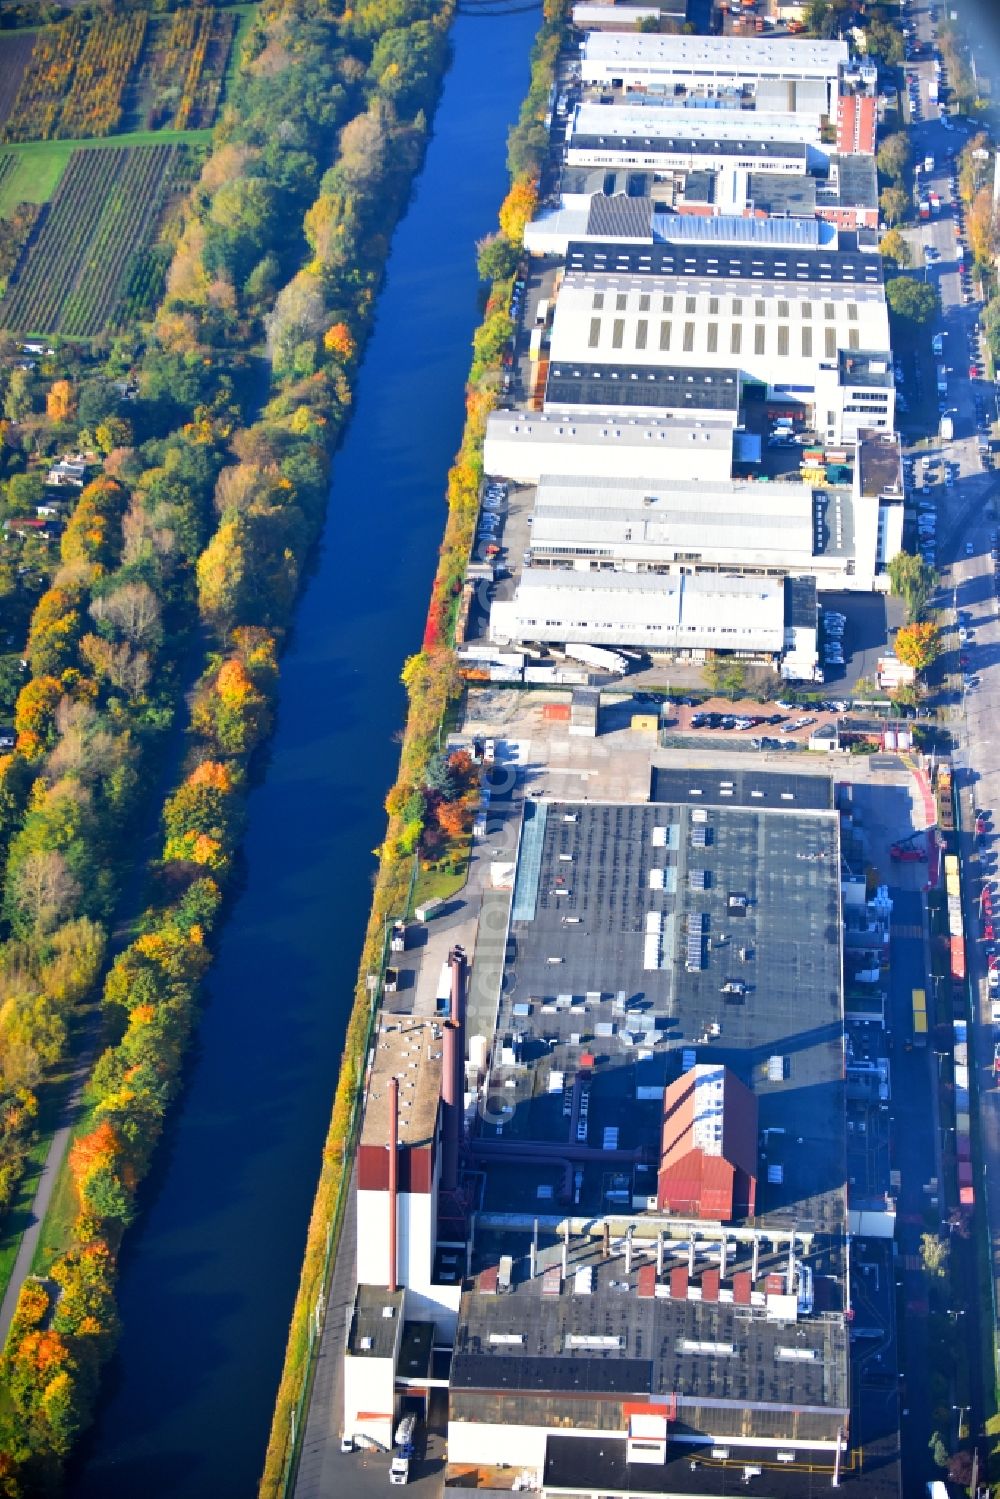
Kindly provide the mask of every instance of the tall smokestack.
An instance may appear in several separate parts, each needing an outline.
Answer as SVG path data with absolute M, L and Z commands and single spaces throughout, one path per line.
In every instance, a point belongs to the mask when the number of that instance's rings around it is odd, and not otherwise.
M 533 1281 L 537 1273 L 538 1233 L 538 1220 L 536 1216 L 534 1220 L 532 1239 L 530 1249 L 530 1277 Z
M 464 1090 L 465 1038 L 465 1000 L 466 960 L 463 947 L 455 945 L 449 955 L 451 975 L 450 1017 L 445 1029 L 447 1038 L 448 1028 L 452 1028 L 453 1038 L 451 1043 L 446 1042 L 443 1059 L 445 1073 L 450 1079 L 451 1100 L 454 1106 L 446 1114 L 445 1126 L 446 1136 L 445 1158 L 453 1155 L 451 1179 L 446 1185 L 452 1191 L 457 1185 L 458 1158 L 461 1145 Z M 448 1086 L 442 1077 L 442 1097 Z M 450 1123 L 447 1116 L 450 1111 Z
M 751 1272 L 752 1284 L 756 1285 L 759 1272 L 759 1260 L 760 1238 L 758 1233 L 754 1232 L 752 1247 L 752 1268 Z
M 720 1267 L 720 1280 L 725 1279 L 727 1271 L 728 1243 L 726 1234 L 723 1232 L 721 1244 Z
M 397 1290 L 397 1219 L 399 1108 L 399 1080 L 394 1075 L 389 1082 L 389 1159 L 388 1184 L 389 1206 L 389 1258 L 388 1289 L 391 1295 Z
M 661 1231 L 657 1234 L 656 1255 L 656 1269 L 657 1279 L 661 1278 L 663 1274 L 664 1254 L 664 1237 Z
M 455 1125 L 458 1100 L 456 1093 L 456 1058 L 459 1042 L 459 1028 L 450 1018 L 443 1025 L 442 1068 L 440 1091 L 442 1107 L 442 1161 L 441 1184 L 444 1191 L 453 1193 L 457 1184 L 458 1137 Z
M 689 1277 L 693 1278 L 695 1266 L 695 1244 L 694 1231 L 692 1227 L 689 1241 L 688 1268 Z
M 632 1225 L 629 1225 L 626 1231 L 625 1250 L 625 1274 L 630 1277 L 632 1271 L 633 1229 Z
M 562 1246 L 562 1277 L 564 1281 L 568 1278 L 568 1250 L 570 1234 L 570 1228 L 568 1218 L 564 1227 L 564 1234 Z
M 787 1272 L 786 1291 L 790 1297 L 793 1293 L 794 1289 L 795 1245 L 795 1237 L 793 1233 L 789 1240 L 789 1252 Z

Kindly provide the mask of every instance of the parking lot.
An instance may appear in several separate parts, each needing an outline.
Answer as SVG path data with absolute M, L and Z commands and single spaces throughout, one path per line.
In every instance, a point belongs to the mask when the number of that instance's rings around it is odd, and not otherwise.
M 849 696 L 856 692 L 858 682 L 863 680 L 877 687 L 877 660 L 889 649 L 889 633 L 905 621 L 899 599 L 881 595 L 846 592 L 825 592 L 819 595 L 823 613 L 844 615 L 843 630 L 836 638 L 842 645 L 843 663 L 827 663 L 824 668 L 827 687 L 836 694 Z

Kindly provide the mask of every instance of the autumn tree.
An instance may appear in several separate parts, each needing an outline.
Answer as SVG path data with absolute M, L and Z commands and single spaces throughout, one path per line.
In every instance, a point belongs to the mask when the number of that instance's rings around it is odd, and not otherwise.
M 324 335 L 323 342 L 325 350 L 344 364 L 352 363 L 357 353 L 356 343 L 346 323 L 340 321 L 331 325 Z
M 49 676 L 35 677 L 23 687 L 18 695 L 15 707 L 15 724 L 18 751 L 29 760 L 36 759 L 51 744 L 54 734 L 56 708 L 62 696 L 62 688 L 57 680 Z
M 902 626 L 896 633 L 895 642 L 896 654 L 901 662 L 919 672 L 925 672 L 939 656 L 942 648 L 939 627 L 930 621 L 918 622 Z
M 49 420 L 56 423 L 69 422 L 76 414 L 75 394 L 71 383 L 66 379 L 58 379 L 50 386 L 46 396 L 46 414 Z
M 982 264 L 989 264 L 995 256 L 1000 245 L 1000 225 L 994 204 L 991 189 L 984 187 L 977 193 L 967 214 L 967 227 L 970 247 L 976 260 Z
M 883 257 L 894 262 L 898 267 L 905 267 L 911 264 L 912 252 L 909 244 L 898 228 L 890 228 L 882 237 L 879 248 Z
M 501 205 L 499 212 L 500 228 L 505 238 L 515 247 L 520 247 L 523 243 L 524 231 L 527 224 L 533 217 L 538 204 L 538 187 L 537 180 L 533 178 L 519 178 L 512 185 Z
M 912 158 L 912 147 L 908 135 L 901 131 L 890 135 L 882 142 L 877 154 L 877 170 L 884 176 L 892 179 L 897 182 L 902 179 Z
M 895 186 L 888 186 L 879 193 L 879 205 L 882 216 L 889 225 L 897 225 L 905 218 L 910 206 L 910 199 L 905 190 Z

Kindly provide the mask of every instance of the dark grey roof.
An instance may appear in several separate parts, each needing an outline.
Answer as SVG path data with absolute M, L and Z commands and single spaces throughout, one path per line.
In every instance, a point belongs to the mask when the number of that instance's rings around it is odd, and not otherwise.
M 608 196 L 624 194 L 630 197 L 644 197 L 649 195 L 653 180 L 652 173 L 619 170 L 597 167 L 577 167 L 565 166 L 560 181 L 560 191 L 564 194 L 602 193 Z
M 815 627 L 817 622 L 817 590 L 815 577 L 791 577 L 785 579 L 785 626 L 804 628 Z
M 625 150 L 650 154 L 676 155 L 681 153 L 696 157 L 747 157 L 802 162 L 804 166 L 808 158 L 808 146 L 799 142 L 778 142 L 754 138 L 749 131 L 746 140 L 711 140 L 711 121 L 708 112 L 693 112 L 692 133 L 684 136 L 614 134 L 610 130 L 603 135 L 575 132 L 567 143 L 567 148 L 596 151 Z
M 677 1441 L 672 1429 L 665 1465 L 627 1462 L 626 1439 L 597 1432 L 591 1441 L 575 1436 L 548 1435 L 544 1471 L 544 1487 L 546 1494 L 664 1494 L 725 1496 L 754 1494 L 759 1488 L 775 1499 L 817 1499 L 830 1493 L 832 1469 L 821 1467 L 818 1453 L 809 1452 L 809 1463 L 777 1464 L 773 1447 L 734 1446 L 728 1463 L 713 1459 L 710 1448 Z M 840 1480 L 857 1499 L 898 1499 L 900 1474 L 897 1460 L 867 1464 L 859 1474 L 852 1467 Z M 745 1473 L 747 1466 L 763 1467 L 766 1476 L 748 1482 Z
M 755 208 L 772 215 L 791 214 L 813 215 L 816 207 L 816 182 L 812 176 L 787 176 L 775 173 L 750 173 L 748 186 L 749 197 Z
M 738 370 L 727 370 L 633 365 L 611 365 L 553 361 L 550 365 L 545 397 L 546 405 L 631 406 L 697 410 L 738 410 L 740 386 Z
M 714 203 L 716 194 L 717 172 L 706 169 L 696 169 L 687 173 L 684 180 L 684 198 L 688 201 L 695 201 L 707 203 Z
M 902 481 L 899 446 L 894 438 L 888 438 L 883 434 L 873 431 L 861 434 L 858 450 L 859 476 L 862 496 L 877 497 L 887 491 L 896 491 L 902 499 Z
M 840 350 L 839 355 L 839 380 L 841 385 L 851 385 L 875 388 L 888 388 L 894 386 L 894 378 L 891 353 L 880 351 Z
M 651 801 L 661 803 L 766 809 L 829 811 L 833 805 L 833 788 L 829 777 L 750 769 L 744 770 L 674 769 L 653 767 Z
M 597 194 L 591 198 L 586 234 L 614 239 L 651 239 L 652 201 L 648 198 L 634 198 L 621 195 L 609 196 Z
M 839 206 L 858 208 L 874 208 L 878 206 L 878 195 L 876 165 L 874 157 L 858 154 L 846 154 L 836 158 L 839 164 L 837 191 L 829 195 Z M 824 199 L 821 193 L 820 200 L 822 206 Z
M 569 242 L 566 261 L 568 271 L 605 272 L 698 278 L 733 279 L 847 285 L 882 285 L 882 260 L 878 253 L 813 248 L 733 245 L 722 248 L 714 243 L 655 243 L 650 247 L 619 245 L 609 242 Z
M 600 1359 L 566 1356 L 504 1356 L 496 1354 L 456 1353 L 452 1364 L 451 1387 L 455 1389 L 510 1389 L 528 1391 L 641 1395 L 650 1393 L 653 1367 L 650 1360 L 630 1358 Z

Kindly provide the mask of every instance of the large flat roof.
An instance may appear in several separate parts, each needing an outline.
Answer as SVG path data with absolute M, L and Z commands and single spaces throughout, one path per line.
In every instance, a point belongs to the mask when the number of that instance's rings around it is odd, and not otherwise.
M 570 406 L 663 408 L 684 411 L 738 411 L 741 386 L 737 369 L 705 369 L 637 364 L 616 365 L 575 361 L 570 362 L 553 360 L 550 364 L 545 395 L 546 407 Z
M 497 1033 L 548 1037 L 545 1047 L 515 1074 L 516 1088 L 503 1090 L 513 1108 L 502 1139 L 567 1140 L 561 1097 L 548 1091 L 551 1073 L 575 1077 L 584 1051 L 598 1053 L 587 1137 L 600 1145 L 604 1124 L 617 1126 L 622 1149 L 656 1150 L 657 1103 L 646 1109 L 635 1097 L 639 1082 L 663 1085 L 680 1070 L 684 1052 L 729 1066 L 759 1095 L 761 1128 L 787 1128 L 783 1183 L 760 1183 L 757 1216 L 842 1227 L 844 1185 L 838 831 L 827 778 L 743 773 L 659 772 L 654 785 L 655 804 L 631 806 L 556 803 L 526 806 Z M 686 968 L 686 923 L 689 912 L 705 916 L 710 939 L 697 970 Z M 663 917 L 661 965 L 646 969 L 646 917 L 657 910 Z M 603 1171 L 585 1167 L 580 1211 L 596 1211 L 603 1201 Z M 760 1066 L 772 1052 L 789 1054 L 787 1076 L 775 1084 Z M 524 1170 L 509 1205 L 535 1201 L 534 1179 Z M 739 1003 L 722 993 L 723 984 L 738 977 L 753 991 Z M 748 897 L 745 914 L 733 914 L 728 899 L 735 891 Z M 692 835 L 707 815 L 708 843 L 697 848 Z M 743 789 L 746 806 L 722 784 L 726 778 Z M 707 888 L 694 888 L 693 873 L 707 873 Z M 808 1152 L 794 1146 L 799 1136 L 811 1143 Z M 744 946 L 753 956 L 744 963 L 737 953 Z M 705 1039 L 715 1022 L 720 1034 Z
M 615 418 L 601 413 L 579 412 L 570 417 L 544 413 L 499 410 L 489 413 L 487 432 L 490 439 L 516 441 L 523 444 L 560 443 L 575 447 L 579 445 L 616 449 L 637 447 L 649 451 L 652 461 L 663 450 L 732 453 L 733 424 L 708 417 L 693 421 L 668 410 L 659 415 L 639 415 Z
M 394 1076 L 399 1079 L 399 1139 L 401 1144 L 421 1145 L 430 1143 L 435 1128 L 440 1091 L 442 1059 L 442 1032 L 438 1022 L 412 1017 L 383 1014 L 379 1025 L 365 1106 L 361 1143 L 367 1145 L 387 1145 L 389 1130 L 389 1081 Z
M 735 279 L 761 282 L 776 281 L 788 284 L 817 283 L 818 287 L 844 285 L 881 287 L 882 265 L 880 253 L 794 246 L 787 247 L 727 245 L 723 251 L 709 243 L 655 243 L 650 246 L 620 246 L 612 242 L 570 242 L 566 253 L 567 271 L 704 279 Z
M 829 1437 L 832 1417 L 847 1405 L 845 1301 L 846 1165 L 839 892 L 839 827 L 829 778 L 747 773 L 730 799 L 722 776 L 691 771 L 657 788 L 675 799 L 659 803 L 530 802 L 525 805 L 487 1099 L 471 1147 L 485 1178 L 476 1235 L 475 1284 L 463 1297 L 452 1379 L 453 1419 L 475 1419 L 477 1391 L 494 1390 L 537 1402 L 678 1392 L 678 1422 L 709 1406 L 713 1421 L 743 1420 L 747 1409 L 781 1408 Z M 719 1264 L 720 1225 L 657 1213 L 655 1194 L 664 1088 L 700 1062 L 727 1066 L 753 1090 L 759 1106 L 757 1216 L 727 1229 L 722 1293 L 707 1289 Z M 783 1318 L 773 1316 L 769 1295 L 787 1288 L 790 1234 L 814 1294 Z M 738 1271 L 746 1277 L 742 1300 L 724 1288 Z M 510 1270 L 498 1295 L 495 1268 L 506 1254 Z M 571 1224 L 563 1277 L 561 1220 Z M 664 1234 L 662 1275 L 656 1272 L 656 1235 Z M 623 1239 L 625 1223 L 636 1225 L 631 1257 Z M 708 794 L 696 800 L 691 784 L 701 774 Z M 703 933 L 692 949 L 692 917 Z M 616 1225 L 602 1244 L 602 1219 Z
M 849 62 L 849 49 L 846 42 L 803 39 L 772 39 L 757 36 L 743 38 L 645 34 L 594 33 L 587 35 L 583 54 L 587 61 L 624 62 L 637 66 L 648 65 L 670 70 L 685 70 L 691 68 L 735 69 L 755 75 L 776 70 L 795 76 L 809 76 L 818 72 L 832 78 Z
M 646 130 L 630 129 L 617 121 L 622 112 L 615 110 L 603 129 L 592 129 L 579 125 L 566 142 L 567 153 L 580 152 L 600 153 L 622 151 L 715 158 L 719 156 L 763 156 L 779 162 L 799 161 L 804 172 L 808 159 L 808 146 L 804 143 L 770 138 L 749 128 L 737 139 L 705 133 L 694 120 L 686 132 L 679 129 L 673 136 Z
M 633 137 L 638 139 L 705 140 L 717 144 L 727 140 L 742 143 L 789 143 L 814 144 L 820 141 L 819 123 L 811 118 L 755 110 L 674 108 L 656 103 L 640 106 L 585 101 L 576 108 L 572 135 L 567 139 L 570 146 L 578 133 L 599 137 Z

